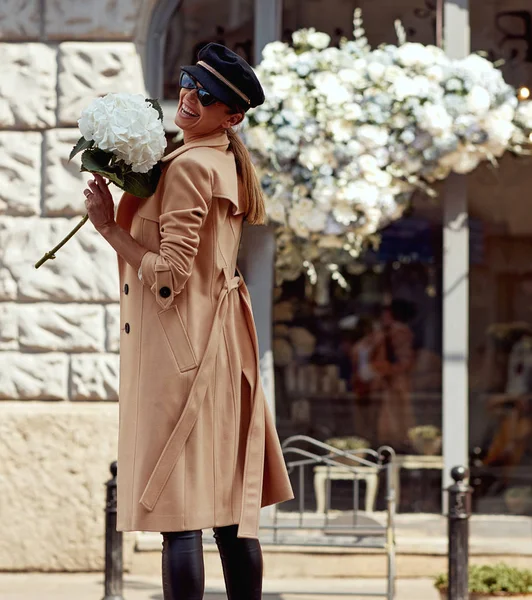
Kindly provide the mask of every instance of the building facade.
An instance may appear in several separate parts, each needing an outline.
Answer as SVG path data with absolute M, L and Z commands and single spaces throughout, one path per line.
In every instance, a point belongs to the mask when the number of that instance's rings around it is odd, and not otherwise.
M 361 6 L 370 44 L 395 43 L 394 19 L 402 20 L 410 41 L 440 42 L 436 0 L 100 0 L 85 3 L 62 0 L 10 0 L 0 6 L 0 456 L 0 524 L 0 569 L 87 570 L 101 568 L 105 481 L 116 452 L 118 352 L 118 281 L 114 253 L 89 224 L 38 271 L 32 265 L 74 226 L 84 213 L 84 177 L 67 157 L 78 136 L 76 121 L 88 99 L 113 91 L 144 92 L 163 101 L 170 144 L 179 65 L 194 62 L 197 50 L 209 40 L 224 43 L 254 63 L 266 42 L 285 39 L 300 27 L 315 27 L 337 39 L 351 34 L 353 9 Z M 497 170 L 482 166 L 468 179 L 455 177 L 440 189 L 440 203 L 417 198 L 410 214 L 383 231 L 380 249 L 364 256 L 345 271 L 348 291 L 322 279 L 312 288 L 304 278 L 274 288 L 272 233 L 265 227 L 245 239 L 241 263 L 253 295 L 266 383 L 281 438 L 303 432 L 322 439 L 358 436 L 376 445 L 392 441 L 400 455 L 415 457 L 431 451 L 430 469 L 417 467 L 403 472 L 400 511 L 441 511 L 442 472 L 475 456 L 476 511 L 532 514 L 530 399 L 532 388 L 532 219 L 526 201 L 532 175 L 529 162 L 507 156 Z M 495 60 L 504 59 L 504 77 L 515 86 L 532 86 L 532 10 L 526 0 L 451 0 L 441 3 L 446 15 L 445 48 L 456 56 L 483 49 Z M 381 306 L 394 301 L 394 318 L 408 334 L 413 366 L 402 386 L 383 395 L 360 384 L 367 327 L 383 327 Z M 431 426 L 443 432 L 443 451 L 414 446 L 407 432 L 416 426 Z M 340 509 L 344 498 L 340 483 L 332 499 Z

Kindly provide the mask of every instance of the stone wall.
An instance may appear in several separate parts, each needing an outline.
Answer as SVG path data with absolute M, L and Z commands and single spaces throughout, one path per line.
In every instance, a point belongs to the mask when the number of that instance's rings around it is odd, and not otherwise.
M 148 19 L 154 0 L 6 0 L 0 3 L 0 524 L 0 570 L 86 570 L 102 568 L 105 486 L 110 461 L 116 458 L 119 317 L 118 307 L 119 291 L 115 253 L 89 222 L 57 254 L 57 258 L 36 270 L 33 264 L 79 222 L 85 211 L 83 191 L 87 177 L 79 173 L 79 162 L 67 163 L 69 152 L 78 138 L 77 121 L 81 110 L 91 98 L 113 91 L 143 92 L 144 82 L 138 36 Z

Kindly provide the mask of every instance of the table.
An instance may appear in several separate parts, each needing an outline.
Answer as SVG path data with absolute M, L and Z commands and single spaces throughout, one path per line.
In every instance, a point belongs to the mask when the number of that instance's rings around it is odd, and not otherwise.
M 326 490 L 327 480 L 351 480 L 362 479 L 366 482 L 365 499 L 365 506 L 366 512 L 374 512 L 378 486 L 378 474 L 382 467 L 357 466 L 355 472 L 346 466 L 318 466 L 314 468 L 314 488 L 318 513 L 324 513 L 326 506 Z M 401 489 L 400 474 L 401 469 L 413 470 L 424 469 L 433 469 L 443 471 L 444 467 L 443 456 L 411 455 L 396 455 L 394 462 L 395 467 L 392 471 L 392 485 L 395 490 L 396 506 L 399 506 Z
M 395 467 L 392 471 L 392 482 L 395 490 L 396 506 L 399 506 L 400 498 L 400 469 L 416 470 L 421 469 L 433 469 L 443 471 L 444 465 L 443 456 L 439 455 L 435 456 L 421 455 L 397 455 L 395 458 Z
M 366 485 L 365 494 L 365 508 L 366 512 L 374 512 L 378 486 L 378 475 L 380 468 L 377 466 L 356 466 L 356 471 L 351 470 L 347 466 L 318 466 L 314 468 L 314 486 L 317 509 L 317 513 L 324 513 L 326 508 L 326 490 L 327 480 L 353 480 L 360 479 L 364 480 Z

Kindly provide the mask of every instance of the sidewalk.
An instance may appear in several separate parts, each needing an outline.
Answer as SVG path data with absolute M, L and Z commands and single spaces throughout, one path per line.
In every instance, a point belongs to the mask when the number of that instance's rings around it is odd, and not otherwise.
M 93 574 L 12 574 L 0 573 L 0 600 L 87 600 L 103 600 L 103 576 L 97 573 Z M 386 583 L 382 580 L 307 579 L 306 581 L 292 580 L 265 581 L 263 600 L 338 600 L 343 597 L 352 600 L 361 600 L 363 596 L 314 595 L 290 594 L 292 590 L 305 588 L 318 592 L 334 593 L 355 590 L 367 593 L 384 591 Z M 124 600 L 163 600 L 159 577 L 125 576 Z M 398 580 L 395 600 L 438 600 L 439 597 L 429 579 Z M 222 581 L 208 581 L 205 600 L 226 600 Z

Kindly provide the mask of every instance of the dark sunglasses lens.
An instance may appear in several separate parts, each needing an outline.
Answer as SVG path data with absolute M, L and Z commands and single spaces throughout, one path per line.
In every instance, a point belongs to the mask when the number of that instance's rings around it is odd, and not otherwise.
M 218 101 L 217 100 L 214 96 L 205 90 L 199 87 L 198 92 L 198 96 L 201 104 L 205 107 L 213 104 Z
M 194 89 L 197 87 L 195 82 L 190 75 L 189 76 L 186 72 L 182 72 L 180 78 L 180 87 L 187 89 Z

